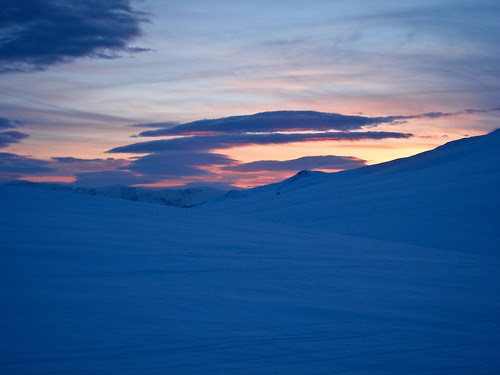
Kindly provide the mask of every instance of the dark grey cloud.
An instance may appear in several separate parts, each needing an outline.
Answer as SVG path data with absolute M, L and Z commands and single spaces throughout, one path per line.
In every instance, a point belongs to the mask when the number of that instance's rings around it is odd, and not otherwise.
M 4 148 L 14 143 L 18 143 L 22 140 L 29 137 L 29 135 L 25 133 L 14 130 L 9 130 L 11 131 L 6 131 L 0 132 L 0 148 Z M 26 123 L 24 121 L 8 119 L 9 118 L 0 118 L 0 129 L 11 129 Z M 0 41 L 1 44 L 1 38 Z
M 21 173 L 31 173 L 48 172 L 53 171 L 53 168 L 48 167 L 49 162 L 41 160 L 31 158 L 11 153 L 0 153 L 0 170 L 4 172 Z
M 41 160 L 11 153 L 0 153 L 0 174 L 3 180 L 11 180 L 30 175 L 41 176 L 49 174 L 55 176 L 71 177 L 86 174 L 84 173 L 107 171 L 114 171 L 130 163 L 128 160 L 111 158 L 105 159 L 83 159 L 71 157 L 54 157 L 49 160 Z
M 89 163 L 102 162 L 113 161 L 116 159 L 112 158 L 102 159 L 103 158 L 88 159 L 84 159 L 72 157 L 53 157 L 50 159 L 63 163 L 75 164 L 82 163 Z
M 427 118 L 437 118 L 462 114 L 481 113 L 500 110 L 498 108 L 485 110 L 470 109 L 454 113 L 434 112 L 412 115 L 405 115 L 378 117 L 352 116 L 333 113 L 328 113 L 312 111 L 282 111 L 264 112 L 251 115 L 234 116 L 216 119 L 207 119 L 181 124 L 176 124 L 172 122 L 144 124 L 137 124 L 136 127 L 149 127 L 158 129 L 143 131 L 138 135 L 141 137 L 176 136 L 182 135 L 217 134 L 251 132 L 301 131 L 325 131 L 336 130 L 343 131 L 358 130 L 364 127 L 384 124 L 396 123 L 412 119 Z
M 234 116 L 216 119 L 205 119 L 169 127 L 161 127 L 161 129 L 145 131 L 140 133 L 139 136 L 147 137 L 156 136 L 163 136 L 184 135 L 206 133 L 224 133 L 257 132 L 288 131 L 292 130 L 301 131 L 314 130 L 318 131 L 335 130 L 347 131 L 350 130 L 356 130 L 368 125 L 376 125 L 381 123 L 394 121 L 391 117 L 375 117 L 349 116 L 340 114 L 311 111 L 274 111 L 272 112 L 264 112 L 251 115 Z M 152 126 L 155 124 L 148 124 Z
M 56 169 L 58 176 L 73 176 L 79 173 L 109 170 L 115 170 L 127 165 L 131 162 L 125 159 L 120 159 L 110 158 L 104 159 L 100 158 L 92 159 L 85 159 L 70 157 L 53 157 L 50 162 L 50 166 Z
M 279 171 L 313 170 L 314 169 L 331 169 L 335 170 L 340 169 L 352 169 L 364 166 L 366 165 L 366 161 L 355 157 L 347 156 L 340 156 L 329 155 L 325 156 L 309 156 L 296 159 L 283 161 L 271 160 L 265 160 L 224 167 L 223 170 L 239 172 Z
M 165 178 L 175 178 L 183 176 L 195 176 L 211 174 L 210 172 L 196 167 L 203 166 L 235 164 L 235 160 L 231 159 L 224 155 L 205 152 L 201 152 L 169 151 L 170 152 L 161 152 L 141 157 L 131 163 L 129 166 L 123 167 L 125 169 L 149 175 L 158 176 Z
M 131 125 L 131 127 L 146 128 L 152 128 L 156 129 L 165 128 L 171 128 L 180 125 L 180 124 L 181 123 L 172 121 L 170 122 L 148 123 L 144 123 Z
M 410 138 L 413 134 L 393 132 L 372 132 L 335 132 L 313 133 L 284 133 L 250 134 L 227 134 L 208 136 L 192 136 L 161 140 L 142 142 L 114 148 L 106 152 L 109 153 L 152 153 L 156 152 L 181 150 L 190 151 L 203 151 L 249 145 L 255 145 L 282 144 L 296 142 L 327 141 L 354 141 L 367 139 Z
M 13 128 L 14 128 L 19 125 L 25 124 L 25 122 L 23 121 L 17 120 L 13 120 L 5 118 L 0 117 L 0 129 Z
M 0 132 L 0 148 L 3 148 L 8 146 L 11 144 L 15 143 L 19 143 L 21 140 L 29 137 L 29 135 L 18 131 L 8 131 L 4 132 Z
M 5 181 L 14 180 L 25 175 L 51 172 L 55 170 L 49 166 L 49 162 L 10 153 L 0 153 L 0 181 Z
M 141 184 L 150 184 L 159 181 L 159 179 L 154 177 L 139 175 L 129 171 L 119 171 L 116 170 L 112 171 L 105 171 L 81 173 L 76 174 L 76 181 L 74 182 L 74 186 L 94 187 L 106 187 L 116 185 L 123 185 L 127 186 Z
M 137 52 L 142 49 L 129 47 L 129 43 L 141 35 L 140 24 L 146 20 L 144 14 L 133 10 L 131 6 L 131 0 L 87 0 L 83 1 L 71 0 L 8 0 L 1 3 L 0 20 L 0 73 L 12 71 L 30 71 L 43 69 L 48 66 L 73 60 L 80 57 L 101 58 L 109 58 L 116 57 L 119 52 Z
M 58 164 L 65 164 L 77 169 L 81 169 L 112 168 L 123 165 L 124 163 L 128 163 L 128 161 L 124 159 L 106 158 L 107 159 L 100 158 L 90 159 L 86 159 L 71 157 L 53 157 L 50 159 Z
M 30 176 L 43 176 L 76 177 L 75 185 L 89 187 L 103 187 L 115 185 L 125 185 L 148 184 L 167 179 L 176 179 L 184 177 L 211 176 L 215 178 L 217 175 L 198 167 L 217 165 L 227 165 L 236 163 L 236 161 L 224 155 L 206 152 L 176 151 L 170 151 L 139 157 L 132 161 L 125 159 L 106 158 L 86 159 L 71 157 L 54 157 L 49 160 L 41 160 L 9 153 L 0 153 L 0 181 L 9 181 Z

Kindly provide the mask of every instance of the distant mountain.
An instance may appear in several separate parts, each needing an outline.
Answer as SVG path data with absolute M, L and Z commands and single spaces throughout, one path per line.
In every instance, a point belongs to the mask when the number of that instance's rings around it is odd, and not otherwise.
M 75 187 L 70 185 L 53 183 L 37 183 L 29 181 L 14 181 L 6 184 L 19 186 L 39 188 L 49 190 L 53 190 L 68 191 L 82 194 L 122 199 L 180 207 L 187 208 L 202 204 L 219 196 L 223 195 L 225 191 L 213 188 L 205 187 L 182 189 L 152 189 L 121 186 L 114 186 L 103 188 L 97 188 Z
M 347 234 L 461 251 L 490 253 L 500 251 L 500 129 L 484 136 L 467 138 L 451 142 L 430 151 L 385 163 L 337 173 L 327 173 L 303 171 L 280 183 L 259 187 L 237 194 L 237 200 L 231 193 L 199 208 L 205 210 L 215 210 L 234 215 L 293 225 L 304 228 L 326 230 L 336 233 Z

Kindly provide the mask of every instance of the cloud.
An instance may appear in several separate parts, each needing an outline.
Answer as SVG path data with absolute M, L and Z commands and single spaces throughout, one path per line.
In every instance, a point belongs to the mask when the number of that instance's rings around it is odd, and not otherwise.
M 271 160 L 265 160 L 224 167 L 221 169 L 237 172 L 248 172 L 271 171 L 290 171 L 303 170 L 324 169 L 341 170 L 358 168 L 366 165 L 366 161 L 355 157 L 347 156 L 338 156 L 328 155 L 326 156 L 309 156 L 296 159 L 283 161 Z
M 19 143 L 21 140 L 29 137 L 29 135 L 18 131 L 8 131 L 4 132 L 0 132 L 0 148 L 3 148 L 8 146 L 11 144 L 15 143 Z
M 92 159 L 85 159 L 70 157 L 52 157 L 51 159 L 58 162 L 71 164 L 88 163 L 94 163 L 98 162 L 98 163 L 102 162 L 112 161 L 116 160 L 112 158 L 102 159 L 98 158 Z
M 127 186 L 141 184 L 150 184 L 159 181 L 159 179 L 153 177 L 140 175 L 127 171 L 105 171 L 81 173 L 76 174 L 77 179 L 73 184 L 77 186 L 92 187 L 106 187 L 116 185 L 123 185 Z
M 54 157 L 49 160 L 43 160 L 35 159 L 10 153 L 0 153 L 0 181 L 8 181 L 31 176 L 72 177 L 76 178 L 75 186 L 102 187 L 114 185 L 123 185 L 148 184 L 157 182 L 161 180 L 174 178 L 204 176 L 217 176 L 208 171 L 198 168 L 199 166 L 228 165 L 237 162 L 223 155 L 204 152 L 182 152 L 166 152 L 140 157 L 132 161 L 125 159 L 106 158 L 86 159 L 70 157 Z
M 251 115 L 234 116 L 216 119 L 208 119 L 191 122 L 174 126 L 161 127 L 161 129 L 145 131 L 138 135 L 143 137 L 162 136 L 170 136 L 213 133 L 265 132 L 286 131 L 302 131 L 313 130 L 317 131 L 338 130 L 345 131 L 352 130 L 356 130 L 368 125 L 377 125 L 382 123 L 395 121 L 393 117 L 375 117 L 351 116 L 333 113 L 328 113 L 312 111 L 275 111 L 271 112 L 264 112 Z M 143 127 L 147 125 L 151 127 L 156 124 L 138 124 Z
M 163 128 L 169 128 L 180 125 L 179 122 L 176 122 L 172 121 L 170 122 L 148 123 L 145 123 L 130 125 L 131 127 L 146 128 L 152 128 L 156 129 Z
M 19 125 L 25 124 L 25 122 L 23 121 L 17 120 L 13 120 L 5 118 L 0 117 L 0 129 L 13 128 L 14 128 Z
M 130 160 L 109 158 L 107 159 L 83 159 L 71 157 L 54 157 L 49 160 L 42 160 L 11 153 L 0 153 L 0 180 L 14 180 L 22 177 L 35 176 L 69 177 L 82 176 L 86 173 L 115 171 L 129 164 Z M 88 181 L 93 176 L 87 176 Z M 123 174 L 119 174 L 118 177 L 123 177 Z
M 4 148 L 9 146 L 11 144 L 20 143 L 20 141 L 29 137 L 29 135 L 25 133 L 13 130 L 9 130 L 11 131 L 6 131 L 0 132 L 0 148 Z M 13 120 L 6 118 L 0 117 L 0 129 L 11 129 L 16 127 L 19 125 L 25 124 L 26 122 L 18 120 Z M 0 43 L 1 45 L 1 38 Z
M 500 108 L 494 108 L 490 109 L 467 109 L 462 111 L 450 112 L 433 112 L 425 113 L 417 115 L 409 116 L 395 116 L 396 120 L 399 119 L 404 120 L 409 119 L 432 118 L 430 119 L 445 117 L 456 116 L 466 114 L 485 113 L 497 111 L 500 111 Z
M 110 153 L 150 153 L 175 150 L 203 151 L 229 148 L 239 146 L 281 144 L 296 142 L 327 141 L 354 141 L 367 139 L 410 138 L 413 134 L 393 132 L 375 132 L 335 132 L 313 133 L 277 133 L 255 134 L 227 134 L 208 136 L 191 136 L 162 140 L 143 142 L 133 144 L 114 148 L 106 152 Z
M 81 169 L 93 169 L 100 168 L 104 169 L 109 168 L 113 168 L 124 165 L 129 163 L 127 160 L 123 159 L 108 158 L 104 159 L 100 158 L 90 159 L 86 159 L 70 157 L 53 157 L 50 159 L 57 163 L 70 165 L 74 168 Z
M 18 0 L 3 2 L 0 14 L 0 73 L 12 71 L 29 71 L 40 70 L 52 65 L 71 61 L 77 58 L 85 57 L 94 58 L 115 58 L 119 52 L 137 52 L 142 49 L 129 47 L 129 43 L 141 35 L 140 24 L 146 20 L 144 14 L 133 10 L 130 5 L 131 0 L 88 0 L 84 1 L 68 0 Z
M 0 153 L 0 181 L 4 181 L 13 180 L 28 174 L 47 173 L 55 170 L 49 166 L 49 162 L 10 153 Z
M 194 135 L 201 135 L 254 132 L 303 131 L 330 131 L 334 130 L 345 131 L 357 130 L 368 126 L 372 127 L 382 124 L 398 123 L 406 120 L 426 118 L 433 119 L 465 114 L 482 113 L 500 110 L 496 109 L 471 109 L 455 112 L 432 112 L 414 115 L 404 115 L 377 117 L 354 116 L 313 111 L 277 111 L 265 112 L 249 115 L 236 116 L 214 119 L 207 119 L 181 124 L 170 122 L 142 124 L 132 125 L 136 127 L 157 128 L 141 132 L 138 136 L 143 137 Z
M 115 170 L 121 168 L 130 164 L 130 160 L 110 158 L 104 159 L 100 158 L 92 159 L 85 159 L 70 157 L 53 157 L 51 159 L 50 166 L 57 170 L 57 176 L 73 176 L 80 173 L 89 172 L 94 172 L 111 170 Z
M 161 176 L 164 178 L 173 178 L 185 176 L 197 176 L 211 174 L 207 171 L 196 167 L 201 166 L 224 165 L 235 163 L 235 160 L 231 159 L 224 155 L 205 152 L 199 152 L 172 151 L 168 152 L 162 152 L 144 156 L 137 159 L 125 168 L 132 171 L 155 176 Z
M 53 171 L 53 168 L 48 167 L 49 162 L 41 160 L 31 158 L 24 156 L 18 155 L 11 153 L 0 153 L 0 170 L 5 172 L 20 173 L 29 173 L 48 172 Z
M 13 130 L 8 131 L 0 132 L 0 148 L 6 147 L 13 143 L 18 143 L 22 140 L 27 138 L 30 136 L 27 134 L 19 131 Z M 0 129 L 11 129 L 26 123 L 25 121 L 15 120 L 11 120 L 4 117 L 0 117 Z

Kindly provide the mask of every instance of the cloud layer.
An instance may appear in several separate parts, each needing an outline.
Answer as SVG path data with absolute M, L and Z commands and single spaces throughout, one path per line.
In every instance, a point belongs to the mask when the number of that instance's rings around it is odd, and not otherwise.
M 0 182 L 12 180 L 19 178 L 25 175 L 52 172 L 56 169 L 50 167 L 50 163 L 46 161 L 31 158 L 11 153 L 0 153 Z
M 13 143 L 19 143 L 21 140 L 29 137 L 29 135 L 18 131 L 7 131 L 5 132 L 0 132 L 0 148 L 3 148 L 8 146 Z
M 0 129 L 13 128 L 17 127 L 16 126 L 24 124 L 24 122 L 22 121 L 17 120 L 13 120 L 5 118 L 0 117 Z
M 373 132 L 335 132 L 313 133 L 276 133 L 254 134 L 226 134 L 210 136 L 192 136 L 136 143 L 111 149 L 107 153 L 150 153 L 174 150 L 184 150 L 194 151 L 222 149 L 240 146 L 253 145 L 260 145 L 283 144 L 295 142 L 336 141 L 354 141 L 368 139 L 405 138 L 409 138 L 413 135 L 408 133 L 388 132 Z
M 456 112 L 433 112 L 414 115 L 406 115 L 374 117 L 342 115 L 337 113 L 329 113 L 313 111 L 280 111 L 264 112 L 251 115 L 234 116 L 216 119 L 205 119 L 182 124 L 170 122 L 132 125 L 136 127 L 146 127 L 157 128 L 154 130 L 149 130 L 139 133 L 139 137 L 148 137 L 215 134 L 254 132 L 303 131 L 329 131 L 333 130 L 344 131 L 358 130 L 365 127 L 401 122 L 409 120 L 426 118 L 433 119 L 464 114 L 482 113 L 498 111 L 498 108 L 484 110 L 472 109 Z
M 272 112 L 264 112 L 251 115 L 234 116 L 216 119 L 206 119 L 173 126 L 172 127 L 159 129 L 141 132 L 139 136 L 147 137 L 158 136 L 170 136 L 213 133 L 265 132 L 286 131 L 302 131 L 313 130 L 317 131 L 338 130 L 342 131 L 357 130 L 368 125 L 377 125 L 382 123 L 395 121 L 393 117 L 376 117 L 350 116 L 333 113 L 327 113 L 312 111 L 274 111 Z M 156 124 L 149 124 L 150 127 Z M 143 126 L 148 124 L 139 124 Z
M 135 127 L 155 127 L 160 129 L 141 132 L 140 136 L 168 136 L 172 138 L 136 143 L 110 149 L 108 153 L 140 153 L 148 155 L 138 157 L 122 169 L 150 176 L 160 177 L 164 179 L 207 177 L 214 178 L 250 179 L 259 177 L 258 172 L 275 172 L 276 177 L 284 175 L 276 172 L 295 171 L 305 169 L 324 169 L 339 170 L 357 168 L 365 165 L 365 160 L 349 156 L 309 156 L 286 161 L 266 160 L 243 163 L 213 151 L 252 145 L 273 145 L 300 142 L 346 141 L 373 140 L 392 138 L 410 138 L 412 134 L 396 132 L 376 131 L 358 131 L 365 126 L 375 126 L 379 124 L 403 121 L 404 116 L 380 117 L 349 116 L 340 114 L 311 111 L 275 111 L 243 116 L 234 116 L 211 120 L 203 120 L 182 124 L 169 123 L 139 124 Z
M 84 1 L 68 0 L 17 0 L 4 2 L 0 14 L 0 73 L 12 71 L 30 71 L 43 69 L 48 66 L 64 62 L 68 62 L 80 57 L 103 58 L 110 58 L 123 51 L 136 52 L 140 49 L 128 47 L 130 42 L 141 35 L 140 25 L 145 19 L 144 15 L 131 9 L 130 0 L 88 0 Z
M 49 160 L 36 159 L 31 157 L 9 153 L 0 153 L 0 180 L 5 181 L 32 176 L 44 176 L 75 177 L 79 175 L 85 176 L 88 181 L 92 178 L 84 175 L 87 173 L 110 171 L 114 171 L 131 163 L 124 159 L 116 159 L 112 158 L 104 159 L 85 159 L 70 157 L 54 157 Z M 95 176 L 101 179 L 101 176 Z
M 10 130 L 8 131 L 4 131 L 0 132 L 0 148 L 4 148 L 9 146 L 11 144 L 20 143 L 20 141 L 29 137 L 29 135 L 25 133 L 14 130 Z M 13 120 L 5 118 L 0 117 L 0 130 L 7 129 L 11 129 L 16 127 L 25 123 L 25 122 L 17 120 Z

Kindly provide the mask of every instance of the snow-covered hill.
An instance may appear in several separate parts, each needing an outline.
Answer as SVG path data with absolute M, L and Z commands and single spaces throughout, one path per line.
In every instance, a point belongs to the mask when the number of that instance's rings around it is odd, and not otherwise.
M 468 254 L 332 234 L 328 231 L 314 230 L 205 212 L 55 191 L 12 186 L 0 186 L 1 271 L 0 276 L 0 366 L 2 374 L 320 374 L 344 373 L 361 374 L 491 374 L 498 371 L 500 348 L 500 260 L 498 256 Z
M 280 183 L 261 187 L 237 194 L 237 200 L 230 194 L 225 198 L 214 201 L 199 208 L 205 211 L 215 211 L 267 221 L 340 233 L 476 253 L 492 253 L 500 250 L 500 139 L 500 129 L 487 135 L 454 141 L 430 151 L 415 156 L 381 164 L 343 172 L 330 174 L 304 171 Z
M 187 208 L 202 204 L 223 195 L 226 191 L 208 187 L 203 187 L 180 189 L 164 188 L 166 189 L 152 189 L 135 187 L 119 186 L 113 186 L 102 188 L 77 187 L 70 184 L 44 183 L 38 183 L 21 180 L 7 183 L 9 185 L 39 188 L 49 190 L 55 190 L 66 191 L 89 195 L 93 195 L 144 202 Z
M 499 131 L 487 135 L 453 142 L 426 153 L 380 165 L 334 174 L 304 171 L 283 182 L 241 192 L 231 192 L 225 197 L 192 209 L 154 205 L 64 191 L 0 185 L 0 368 L 2 374 L 331 374 L 497 374 L 500 354 L 499 161 Z

